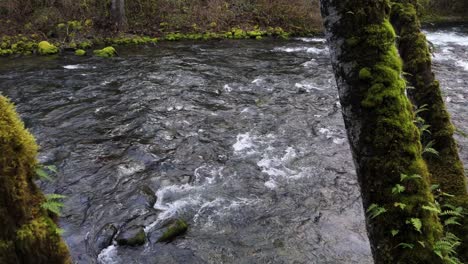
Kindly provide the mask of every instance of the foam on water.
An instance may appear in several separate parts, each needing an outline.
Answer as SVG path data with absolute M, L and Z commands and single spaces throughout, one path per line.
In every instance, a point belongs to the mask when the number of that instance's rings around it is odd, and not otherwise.
M 324 38 L 318 38 L 314 37 L 316 38 L 295 38 L 298 40 L 309 43 L 325 43 L 326 41 L 326 39 Z
M 303 52 L 315 54 L 323 54 L 328 53 L 328 49 L 326 48 L 307 47 L 303 47 L 305 46 L 301 47 L 278 47 L 274 48 L 274 51 L 279 52 L 285 52 L 290 53 Z
M 426 35 L 428 40 L 435 45 L 441 46 L 445 46 L 453 44 L 464 46 L 468 46 L 468 36 L 459 34 L 455 32 L 448 32 L 441 31 L 437 32 L 424 32 Z
M 249 133 L 243 133 L 245 134 L 241 134 L 237 135 L 237 140 L 235 144 L 233 146 L 234 152 L 237 153 L 243 152 L 246 150 L 250 150 L 255 146 Z M 253 151 L 247 151 L 250 153 Z
M 456 35 L 456 33 L 442 33 L 427 33 L 428 38 L 432 43 L 436 45 L 436 51 L 433 57 L 433 61 L 454 63 L 458 67 L 465 71 L 468 71 L 468 63 L 466 57 L 460 57 L 460 53 L 452 46 L 447 46 L 454 44 L 464 46 L 468 46 L 468 36 L 464 36 Z
M 112 245 L 102 250 L 99 254 L 97 258 L 98 263 L 101 264 L 116 264 L 120 263 L 120 260 L 118 256 L 117 255 L 117 247 L 114 245 Z
M 67 65 L 63 66 L 63 68 L 71 70 L 76 69 L 82 69 L 86 68 L 86 66 L 78 64 L 79 65 Z
M 300 88 L 304 89 L 308 92 L 310 92 L 312 90 L 316 90 L 320 91 L 324 90 L 324 89 L 312 83 L 296 83 L 295 86 L 296 88 Z

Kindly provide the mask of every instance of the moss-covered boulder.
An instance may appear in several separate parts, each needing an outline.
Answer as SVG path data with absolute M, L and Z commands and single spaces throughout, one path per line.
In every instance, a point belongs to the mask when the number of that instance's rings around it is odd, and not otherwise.
M 173 241 L 176 237 L 180 236 L 186 233 L 188 229 L 188 225 L 185 220 L 179 219 L 170 225 L 167 229 L 158 240 L 158 242 L 169 242 Z
M 107 57 L 105 58 L 112 57 L 113 57 L 117 55 L 117 54 L 116 50 L 111 45 L 100 50 L 94 50 L 94 54 L 97 56 L 102 57 Z
M 119 245 L 137 246 L 142 245 L 145 243 L 146 239 L 146 234 L 145 234 L 143 226 L 132 226 L 128 228 L 121 231 L 119 235 L 117 236 L 116 240 Z
M 78 56 L 82 56 L 86 55 L 86 51 L 82 49 L 78 49 L 75 51 L 75 55 Z
M 27 263 L 48 264 L 58 264 L 71 263 L 66 245 L 61 239 L 59 230 L 55 221 L 56 216 L 40 206 L 46 201 L 44 196 L 34 182 L 36 175 L 37 162 L 36 157 L 38 148 L 32 135 L 27 131 L 10 101 L 4 97 L 0 95 L 0 217 L 0 263 L 5 264 Z
M 38 45 L 38 50 L 39 54 L 44 55 L 50 55 L 58 53 L 58 48 L 52 44 L 46 41 L 41 41 Z

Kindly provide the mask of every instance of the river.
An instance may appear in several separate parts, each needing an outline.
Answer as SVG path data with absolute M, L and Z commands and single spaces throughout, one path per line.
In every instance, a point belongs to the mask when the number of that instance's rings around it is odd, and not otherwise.
M 7 58 L 0 58 L 0 91 L 15 102 L 24 121 L 41 146 L 39 160 L 44 163 L 56 165 L 60 171 L 52 182 L 38 182 L 45 192 L 67 195 L 60 223 L 75 262 L 80 264 L 181 263 L 330 263 L 372 263 L 358 184 L 345 132 L 336 88 L 324 38 L 298 38 L 289 40 L 231 40 L 200 42 L 164 42 L 152 47 L 118 47 L 119 57 L 108 59 L 75 56 Z M 468 132 L 468 30 L 465 26 L 428 30 L 428 39 L 433 43 L 435 71 L 442 84 L 444 97 L 458 131 L 456 138 L 460 145 L 462 159 L 468 166 L 468 137 L 461 135 Z M 188 234 L 168 244 L 156 242 L 169 220 L 183 218 L 190 224 Z M 117 246 L 115 233 L 142 226 L 147 236 L 146 244 L 136 247 Z

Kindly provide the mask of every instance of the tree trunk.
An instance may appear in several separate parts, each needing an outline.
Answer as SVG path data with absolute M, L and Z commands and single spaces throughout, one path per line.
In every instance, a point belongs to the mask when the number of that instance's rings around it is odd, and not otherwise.
M 442 236 L 442 227 L 436 214 L 424 208 L 432 205 L 434 199 L 430 191 L 429 173 L 422 157 L 422 150 L 418 128 L 413 124 L 414 116 L 411 105 L 405 94 L 406 83 L 402 77 L 402 64 L 395 45 L 396 35 L 388 19 L 390 8 L 388 0 L 321 0 L 321 8 L 334 71 L 338 87 L 344 119 L 361 189 L 364 207 L 368 210 L 367 227 L 374 259 L 376 264 L 401 263 L 441 263 L 432 250 L 434 243 Z
M 125 9 L 125 0 L 111 0 L 111 19 L 113 26 L 115 30 L 121 32 L 121 31 L 125 31 L 128 25 L 127 22 L 126 14 Z
M 433 183 L 439 184 L 442 191 L 457 196 L 451 202 L 458 206 L 464 206 L 466 211 L 468 202 L 466 179 L 463 166 L 458 154 L 457 145 L 453 137 L 454 127 L 451 122 L 442 97 L 439 83 L 435 78 L 431 64 L 431 57 L 425 36 L 421 31 L 421 27 L 416 8 L 418 0 L 393 0 L 391 15 L 391 21 L 399 37 L 398 48 L 404 64 L 403 68 L 407 75 L 407 80 L 414 89 L 409 90 L 408 95 L 414 104 L 420 107 L 426 105 L 428 110 L 419 114 L 429 128 L 430 133 L 423 133 L 422 138 L 422 144 L 434 142 L 434 149 L 438 151 L 438 155 L 424 155 Z M 457 230 L 456 234 L 464 240 L 460 249 L 460 256 L 468 262 L 468 222 L 465 218 L 465 230 Z
M 34 182 L 37 150 L 37 146 L 32 135 L 27 131 L 17 115 L 13 106 L 5 97 L 0 96 L 0 228 L 0 263 L 5 264 L 31 263 L 44 264 L 71 264 L 67 247 L 61 239 L 55 222 L 41 205 L 46 199 Z

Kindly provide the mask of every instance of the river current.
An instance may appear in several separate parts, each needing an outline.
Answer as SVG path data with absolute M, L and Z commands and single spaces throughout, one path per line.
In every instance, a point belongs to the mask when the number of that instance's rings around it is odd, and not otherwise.
M 45 193 L 59 193 L 67 196 L 60 223 L 75 262 L 80 264 L 181 263 L 347 263 L 366 264 L 372 262 L 358 185 L 342 119 L 337 91 L 324 38 L 294 38 L 287 41 L 257 40 L 160 43 L 153 47 L 118 47 L 119 57 L 108 59 L 76 56 L 8 58 L 0 58 L 0 91 L 15 102 L 24 121 L 41 146 L 39 161 L 58 166 L 59 172 L 52 182 L 38 182 Z M 468 31 L 464 26 L 427 30 L 428 38 L 433 45 L 435 70 L 443 88 L 444 97 L 457 130 L 456 136 L 464 164 L 468 165 Z M 191 225 L 186 235 L 168 244 L 156 242 L 169 221 L 183 218 Z M 145 245 L 136 247 L 118 246 L 115 241 L 116 235 L 134 227 L 143 227 L 147 237 Z

